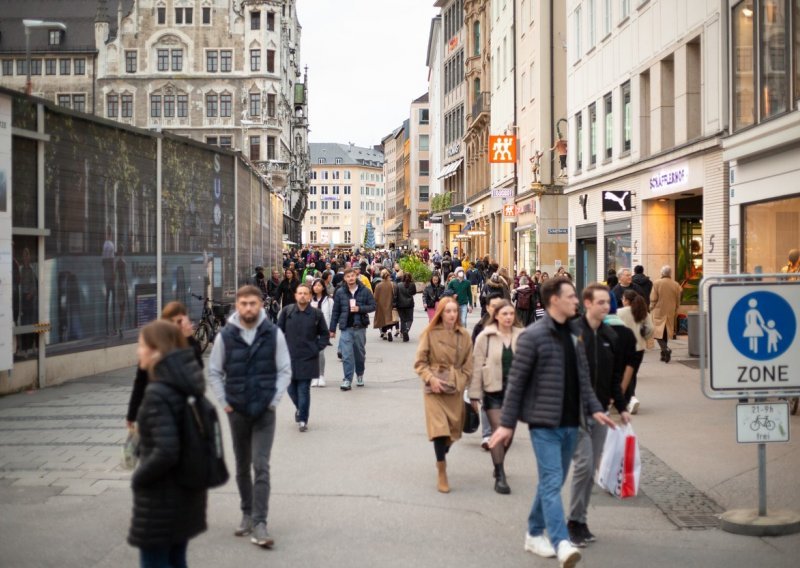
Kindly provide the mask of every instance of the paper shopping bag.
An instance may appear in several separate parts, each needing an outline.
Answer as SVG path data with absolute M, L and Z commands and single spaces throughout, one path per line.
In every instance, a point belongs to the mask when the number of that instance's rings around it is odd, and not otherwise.
M 631 425 L 608 430 L 597 477 L 598 485 L 616 497 L 623 499 L 637 496 L 641 471 L 641 463 L 637 439 Z
M 620 498 L 624 499 L 636 496 L 638 492 L 641 470 L 641 462 L 637 438 L 631 426 L 627 424 L 624 444 L 623 465 Z

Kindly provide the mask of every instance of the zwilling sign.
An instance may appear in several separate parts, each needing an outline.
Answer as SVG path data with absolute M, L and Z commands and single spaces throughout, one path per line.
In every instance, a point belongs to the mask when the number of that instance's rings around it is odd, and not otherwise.
M 602 208 L 602 212 L 626 212 L 631 210 L 631 193 L 628 191 L 603 191 Z
M 517 158 L 517 147 L 516 138 L 512 136 L 502 135 L 500 136 L 489 136 L 489 149 L 490 147 L 489 160 L 490 163 L 515 163 Z

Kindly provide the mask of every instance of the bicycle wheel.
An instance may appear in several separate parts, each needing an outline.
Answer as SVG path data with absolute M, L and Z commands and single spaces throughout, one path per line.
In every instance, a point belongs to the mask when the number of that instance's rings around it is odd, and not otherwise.
M 796 415 L 798 410 L 798 405 L 800 402 L 800 397 L 793 397 L 789 399 L 789 407 L 791 415 Z
M 776 423 L 775 422 L 770 420 L 766 420 L 764 424 L 766 427 L 768 431 L 772 431 L 775 427 Z
M 750 427 L 752 431 L 756 431 L 760 429 L 761 423 L 758 419 L 756 419 L 750 423 Z
M 207 323 L 204 321 L 199 323 L 195 332 L 194 336 L 198 343 L 200 347 L 201 353 L 204 353 L 208 346 L 210 339 L 211 331 Z

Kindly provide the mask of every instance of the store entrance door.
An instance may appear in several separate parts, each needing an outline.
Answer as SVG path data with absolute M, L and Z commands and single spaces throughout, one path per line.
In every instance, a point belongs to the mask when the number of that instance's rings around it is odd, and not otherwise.
M 577 290 L 579 295 L 588 284 L 598 281 L 597 276 L 597 239 L 581 239 L 577 241 L 577 256 L 576 273 Z

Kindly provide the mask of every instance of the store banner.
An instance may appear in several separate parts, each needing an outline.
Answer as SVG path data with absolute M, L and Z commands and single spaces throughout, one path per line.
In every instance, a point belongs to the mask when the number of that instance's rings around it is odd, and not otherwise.
M 602 191 L 602 212 L 626 212 L 631 211 L 631 193 L 628 191 Z
M 11 213 L 11 153 L 12 137 L 11 133 L 12 107 L 11 98 L 0 94 L 0 323 L 0 370 L 6 370 L 11 369 L 13 362 L 13 327 L 16 323 L 14 316 L 13 301 L 13 289 L 14 281 L 12 268 L 13 264 L 12 258 Z

